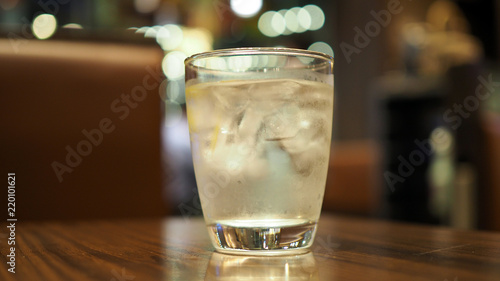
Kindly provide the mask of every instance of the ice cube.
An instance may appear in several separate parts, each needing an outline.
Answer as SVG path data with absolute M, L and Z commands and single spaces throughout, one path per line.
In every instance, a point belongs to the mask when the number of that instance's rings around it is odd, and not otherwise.
M 272 113 L 264 118 L 264 126 L 265 134 L 264 136 L 266 140 L 279 140 L 293 137 L 297 134 L 300 129 L 301 112 L 299 107 L 295 104 L 286 104 Z
M 323 162 L 328 158 L 324 155 L 328 154 L 322 150 L 326 147 L 319 143 L 310 144 L 307 151 L 304 151 L 290 154 L 292 165 L 295 171 L 300 174 L 304 176 L 310 175 L 316 165 Z
M 294 137 L 290 138 L 281 139 L 280 144 L 283 150 L 289 153 L 293 167 L 298 172 L 304 175 L 309 175 L 313 168 L 313 164 L 318 161 L 323 161 L 325 157 L 325 147 L 328 147 L 328 141 L 329 133 L 327 121 L 321 112 L 303 111 L 303 118 L 298 123 L 299 129 Z
M 215 105 L 218 107 L 217 110 L 232 115 L 237 115 L 242 113 L 246 108 L 249 103 L 249 98 L 246 92 L 245 86 L 234 86 L 229 83 L 228 85 L 218 86 L 214 86 L 212 92 L 213 96 L 216 98 Z
M 250 144 L 254 144 L 257 140 L 257 136 L 262 125 L 263 119 L 263 113 L 254 106 L 247 108 L 243 114 L 238 126 L 238 136 L 240 142 L 245 141 L 250 141 L 249 145 Z
M 295 95 L 300 94 L 302 91 L 303 86 L 299 83 L 295 81 L 289 80 L 283 80 L 278 83 L 275 81 L 269 81 L 263 80 L 263 82 L 257 83 L 252 84 L 250 88 L 249 87 L 249 92 L 254 92 L 258 94 L 261 99 L 268 100 L 293 100 Z

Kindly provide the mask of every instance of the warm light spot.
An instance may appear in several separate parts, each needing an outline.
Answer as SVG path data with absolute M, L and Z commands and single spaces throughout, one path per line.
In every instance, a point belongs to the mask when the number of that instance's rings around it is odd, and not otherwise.
M 420 46 L 424 44 L 426 40 L 427 34 L 427 32 L 422 24 L 407 24 L 403 26 L 403 38 L 410 44 L 416 46 Z
M 249 18 L 256 15 L 260 10 L 262 8 L 263 2 L 262 0 L 231 0 L 230 2 L 230 6 L 234 13 L 239 16 L 245 18 Z
M 431 136 L 430 139 L 432 147 L 436 152 L 445 152 L 451 149 L 453 144 L 453 136 L 450 132 L 449 130 L 442 126 L 438 127 L 431 132 Z
M 178 47 L 182 43 L 184 35 L 182 29 L 177 25 L 171 24 L 167 24 L 159 29 L 156 35 L 156 39 L 158 43 L 159 43 L 163 50 L 172 50 Z
M 171 34 L 168 28 L 162 27 L 161 27 L 156 34 L 156 40 L 162 47 L 163 41 L 167 41 L 170 38 Z
M 184 75 L 184 60 L 187 56 L 183 53 L 179 51 L 175 51 L 168 53 L 164 58 L 162 62 L 162 69 L 164 73 L 168 79 L 173 80 L 180 78 Z
M 80 24 L 74 23 L 71 23 L 64 25 L 63 28 L 72 29 L 83 29 L 83 28 Z
M 137 28 L 135 32 L 136 33 L 140 33 L 144 34 L 148 31 L 150 27 L 148 26 L 142 26 L 144 27 Z
M 158 34 L 162 27 L 162 26 L 155 25 L 155 26 L 150 27 L 146 29 L 145 28 L 144 37 L 149 38 L 156 38 Z M 138 33 L 138 31 L 135 32 Z
M 177 49 L 184 53 L 188 56 L 198 53 L 204 52 L 212 50 L 213 41 L 213 37 L 211 33 L 207 30 L 202 28 L 182 28 L 183 35 L 183 39 L 180 45 Z
M 49 14 L 39 14 L 34 20 L 32 26 L 33 34 L 39 39 L 46 39 L 52 36 L 55 32 L 57 28 L 57 23 L 56 19 L 53 15 Z

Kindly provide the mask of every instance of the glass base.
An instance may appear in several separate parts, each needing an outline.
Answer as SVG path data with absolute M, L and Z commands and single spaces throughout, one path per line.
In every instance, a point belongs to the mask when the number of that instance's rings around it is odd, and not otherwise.
M 293 255 L 307 252 L 309 247 L 313 244 L 317 224 L 314 222 L 308 222 L 299 224 L 283 226 L 263 226 L 259 227 L 255 226 L 239 226 L 245 223 L 240 221 L 239 225 L 219 223 L 208 226 L 209 234 L 216 249 L 216 251 L 229 254 L 250 255 Z

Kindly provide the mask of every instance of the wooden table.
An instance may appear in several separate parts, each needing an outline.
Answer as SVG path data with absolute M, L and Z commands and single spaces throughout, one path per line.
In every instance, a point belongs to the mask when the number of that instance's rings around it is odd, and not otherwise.
M 94 280 L 113 281 L 142 280 L 339 280 L 427 280 L 443 281 L 486 280 L 500 280 L 500 233 L 462 231 L 443 228 L 323 215 L 320 221 L 317 238 L 311 253 L 299 256 L 263 258 L 230 256 L 214 253 L 202 220 L 198 218 L 176 218 L 136 220 L 66 222 L 16 222 L 16 262 L 15 275 L 7 271 L 7 229 L 4 222 L 0 231 L 1 254 L 0 280 Z

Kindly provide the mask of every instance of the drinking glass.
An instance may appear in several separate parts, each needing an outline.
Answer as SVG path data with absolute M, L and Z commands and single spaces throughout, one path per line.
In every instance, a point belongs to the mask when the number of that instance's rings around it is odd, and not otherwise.
M 185 60 L 186 86 L 186 103 L 192 153 L 197 185 L 205 221 L 214 246 L 218 252 L 257 255 L 277 255 L 302 253 L 312 245 L 322 205 L 330 152 L 334 97 L 333 82 L 333 58 L 323 53 L 289 48 L 239 48 L 219 50 L 193 55 Z

